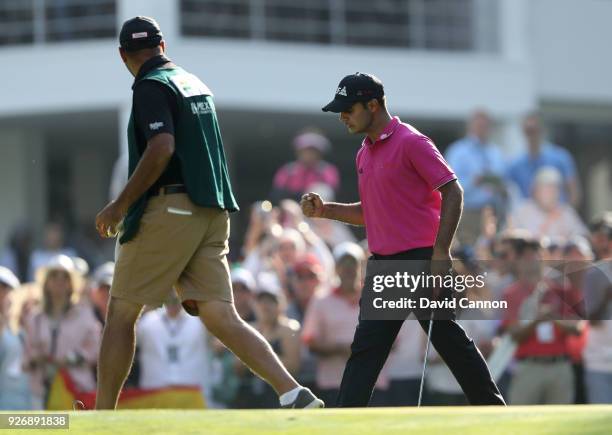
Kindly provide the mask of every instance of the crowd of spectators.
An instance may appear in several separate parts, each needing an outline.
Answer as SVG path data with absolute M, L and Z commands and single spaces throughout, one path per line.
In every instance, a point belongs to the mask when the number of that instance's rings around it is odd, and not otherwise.
M 445 156 L 464 187 L 465 210 L 453 254 L 457 275 L 486 274 L 486 287 L 469 289 L 466 295 L 470 300 L 503 300 L 511 302 L 508 310 L 484 310 L 478 318 L 458 316 L 459 322 L 479 346 L 510 404 L 612 403 L 612 212 L 591 218 L 587 227 L 576 210 L 581 196 L 574 160 L 566 150 L 545 140 L 540 118 L 532 113 L 523 120 L 527 151 L 511 162 L 491 139 L 492 124 L 488 114 L 479 110 L 469 120 L 466 136 L 448 147 Z M 251 214 L 240 254 L 231 271 L 236 309 L 243 319 L 253 325 L 270 343 L 289 371 L 333 407 L 358 318 L 360 294 L 369 250 L 365 242 L 359 243 L 348 227 L 335 222 L 305 219 L 296 200 L 305 192 L 316 191 L 326 200 L 332 200 L 339 186 L 338 170 L 322 158 L 332 145 L 320 131 L 308 129 L 294 139 L 297 160 L 278 169 L 269 198 L 243 208 Z M 61 369 L 80 391 L 95 391 L 95 368 L 113 273 L 113 262 L 104 263 L 92 271 L 74 248 L 65 245 L 61 226 L 49 224 L 41 247 L 32 249 L 30 236 L 21 229 L 15 232 L 0 259 L 0 409 L 45 409 L 52 383 Z M 177 295 L 172 292 L 164 307 L 147 307 L 137 325 L 137 355 L 127 385 L 147 390 L 168 386 L 198 386 L 209 408 L 278 408 L 277 395 L 265 382 L 255 376 L 203 327 L 199 320 L 184 313 Z M 416 405 L 426 337 L 411 317 L 403 325 L 377 383 L 372 400 L 374 406 Z M 463 393 L 440 357 L 432 350 L 426 379 L 425 404 L 458 405 L 467 403 Z

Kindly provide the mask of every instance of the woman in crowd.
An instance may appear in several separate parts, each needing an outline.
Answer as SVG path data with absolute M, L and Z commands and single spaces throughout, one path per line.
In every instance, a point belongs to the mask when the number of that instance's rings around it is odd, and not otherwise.
M 28 376 L 22 371 L 24 338 L 17 321 L 11 322 L 9 313 L 12 301 L 11 297 L 20 283 L 10 269 L 0 266 L 0 410 L 26 410 L 32 407 L 29 381 Z
M 90 391 L 95 390 L 94 368 L 98 357 L 101 327 L 89 306 L 77 304 L 75 298 L 75 291 L 79 285 L 79 279 L 73 262 L 68 256 L 61 255 L 51 258 L 46 267 L 41 268 L 37 274 L 42 284 L 42 306 L 27 320 L 26 337 L 26 364 L 31 373 L 34 407 L 40 409 L 46 406 L 49 392 L 53 382 L 60 370 L 65 369 L 77 389 L 81 391 Z
M 282 290 L 268 282 L 261 284 L 255 298 L 256 321 L 253 326 L 264 336 L 287 369 L 292 375 L 296 376 L 300 368 L 300 356 L 301 347 L 299 330 L 301 325 L 295 320 L 287 318 L 285 314 L 286 304 Z M 241 402 L 236 407 L 279 408 L 278 396 L 270 386 L 243 368 L 242 373 L 242 392 L 237 399 Z

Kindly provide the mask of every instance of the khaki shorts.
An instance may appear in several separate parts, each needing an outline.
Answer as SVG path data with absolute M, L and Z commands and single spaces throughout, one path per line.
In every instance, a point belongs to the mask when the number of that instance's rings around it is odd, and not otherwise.
M 141 304 L 160 305 L 166 301 L 174 286 L 182 300 L 207 301 L 215 300 L 233 302 L 229 267 L 226 257 L 228 252 L 229 222 L 228 212 L 217 208 L 199 207 L 192 203 L 187 194 L 157 195 L 149 199 L 138 233 L 131 241 L 119 246 L 111 294 L 114 297 Z

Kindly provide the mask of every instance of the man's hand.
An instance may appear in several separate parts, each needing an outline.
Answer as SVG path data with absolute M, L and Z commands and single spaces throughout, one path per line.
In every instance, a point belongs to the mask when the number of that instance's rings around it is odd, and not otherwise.
M 432 276 L 445 276 L 452 273 L 452 258 L 450 252 L 438 250 L 434 249 L 432 256 L 431 263 L 431 267 L 430 271 Z M 438 299 L 441 289 L 437 288 L 432 289 L 434 299 Z
M 115 201 L 112 201 L 100 211 L 96 217 L 96 228 L 100 236 L 104 238 L 111 238 L 116 236 L 118 232 L 118 227 L 127 211 L 127 207 L 122 204 Z
M 319 218 L 323 217 L 325 206 L 323 201 L 317 193 L 310 192 L 303 195 L 300 203 L 303 214 L 307 217 L 312 218 Z

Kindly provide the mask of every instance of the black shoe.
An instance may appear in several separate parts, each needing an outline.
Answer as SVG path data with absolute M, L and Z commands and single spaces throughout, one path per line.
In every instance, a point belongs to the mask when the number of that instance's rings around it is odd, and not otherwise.
M 291 409 L 322 408 L 326 407 L 323 401 L 315 396 L 308 388 L 301 388 L 295 400 L 291 403 L 287 405 L 281 406 L 281 408 L 286 409 Z

